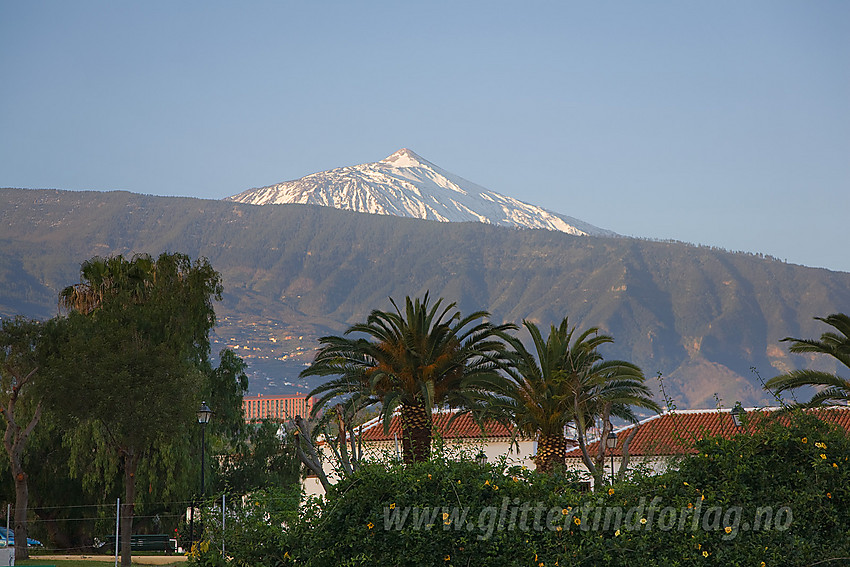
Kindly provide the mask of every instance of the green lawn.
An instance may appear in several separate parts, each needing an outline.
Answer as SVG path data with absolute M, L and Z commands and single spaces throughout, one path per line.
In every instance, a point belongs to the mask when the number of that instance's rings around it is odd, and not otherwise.
M 41 566 L 70 567 L 104 567 L 107 565 L 114 565 L 114 558 L 109 557 L 73 560 L 40 559 L 36 556 L 28 560 L 16 561 L 16 566 Z M 186 567 L 186 562 L 176 562 L 159 565 L 158 567 Z M 133 562 L 133 565 L 150 565 Z

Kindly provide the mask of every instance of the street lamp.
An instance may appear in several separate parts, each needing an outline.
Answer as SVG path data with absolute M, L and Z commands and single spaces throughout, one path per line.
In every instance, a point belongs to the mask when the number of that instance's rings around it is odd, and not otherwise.
M 201 424 L 202 432 L 201 471 L 201 486 L 202 500 L 205 490 L 204 466 L 205 444 L 205 429 L 206 425 L 210 420 L 213 413 L 204 401 L 197 412 L 197 419 L 199 424 Z M 195 505 L 195 498 L 193 493 L 191 505 L 191 513 L 189 517 L 189 535 L 190 547 L 194 542 L 194 529 Z
M 476 455 L 475 460 L 477 464 L 482 466 L 486 464 L 488 459 L 487 455 L 485 454 L 483 450 L 482 450 Z
M 202 432 L 201 463 L 201 493 L 202 499 L 205 494 L 205 429 L 206 425 L 210 420 L 213 412 L 210 409 L 203 401 L 197 413 L 198 422 L 201 426 Z
M 746 412 L 740 404 L 736 404 L 736 406 L 732 409 L 731 414 L 733 422 L 736 428 L 741 429 L 743 426 L 743 418 Z
M 611 483 L 614 483 L 614 450 L 617 445 L 617 436 L 615 432 L 611 431 L 608 436 L 606 440 L 606 447 L 610 450 L 611 468 Z

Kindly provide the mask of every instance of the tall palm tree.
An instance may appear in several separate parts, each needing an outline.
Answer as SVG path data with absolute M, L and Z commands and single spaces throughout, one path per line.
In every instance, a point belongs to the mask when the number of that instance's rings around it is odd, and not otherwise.
M 404 311 L 390 298 L 394 311 L 373 310 L 365 323 L 353 325 L 341 336 L 328 336 L 320 339 L 321 347 L 312 365 L 302 372 L 301 376 L 339 376 L 310 392 L 310 396 L 320 396 L 313 409 L 314 416 L 327 402 L 342 396 L 348 405 L 357 409 L 380 402 L 384 427 L 388 430 L 393 411 L 401 407 L 403 458 L 405 463 L 424 461 L 429 457 L 432 437 L 432 408 L 443 405 L 464 410 L 479 408 L 483 393 L 493 390 L 495 382 L 502 380 L 496 360 L 505 347 L 497 335 L 515 327 L 511 325 L 494 325 L 487 321 L 488 313 L 481 310 L 463 318 L 453 302 L 442 308 L 442 298 L 430 306 L 427 292 L 422 300 L 406 297 Z M 353 334 L 366 335 L 359 338 L 349 338 Z
M 506 335 L 502 338 L 513 348 L 504 355 L 506 362 L 504 369 L 512 381 L 492 401 L 492 406 L 499 414 L 511 416 L 519 432 L 537 439 L 538 449 L 535 459 L 538 470 L 550 473 L 555 466 L 564 464 L 567 445 L 565 430 L 570 422 L 575 425 L 581 444 L 586 437 L 587 429 L 599 419 L 607 420 L 612 416 L 636 421 L 630 406 L 646 407 L 657 410 L 658 406 L 651 399 L 651 391 L 643 384 L 644 378 L 640 369 L 631 363 L 617 360 L 605 361 L 598 351 L 599 347 L 614 341 L 609 335 L 599 334 L 597 327 L 590 328 L 578 335 L 566 316 L 558 327 L 551 326 L 549 335 L 545 340 L 536 325 L 528 321 L 522 321 L 532 338 L 534 353 L 528 351 L 518 338 Z
M 820 405 L 834 403 L 850 403 L 850 380 L 833 373 L 808 369 L 794 371 L 774 377 L 767 381 L 765 387 L 777 393 L 808 386 L 819 388 L 807 405 Z M 824 332 L 819 339 L 802 339 L 787 337 L 781 341 L 792 341 L 789 351 L 793 353 L 812 353 L 829 355 L 845 367 L 850 369 L 850 316 L 842 313 L 836 313 L 823 318 L 819 317 L 814 318 L 833 327 L 838 332 Z

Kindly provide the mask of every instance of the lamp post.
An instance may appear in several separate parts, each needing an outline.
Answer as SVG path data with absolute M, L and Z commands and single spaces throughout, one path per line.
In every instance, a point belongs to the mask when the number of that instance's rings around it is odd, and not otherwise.
M 482 466 L 486 464 L 488 459 L 487 455 L 485 454 L 483 450 L 482 450 L 476 455 L 475 460 L 477 464 Z
M 210 420 L 213 413 L 204 401 L 197 412 L 197 416 L 198 422 L 201 426 L 202 433 L 201 462 L 201 488 L 202 502 L 205 491 L 205 469 L 204 465 L 205 461 L 205 429 L 206 425 Z M 191 514 L 189 520 L 190 524 L 189 528 L 190 532 L 189 538 L 190 546 L 194 543 L 194 526 L 195 506 L 194 495 L 191 505 Z
M 614 467 L 614 450 L 617 445 L 617 436 L 615 432 L 611 431 L 608 436 L 606 440 L 606 447 L 610 450 L 611 468 L 611 480 L 612 486 L 615 480 Z
M 210 420 L 213 412 L 210 409 L 203 401 L 197 413 L 198 422 L 201 426 L 202 435 L 201 458 L 201 495 L 203 500 L 205 493 L 205 429 L 206 425 Z

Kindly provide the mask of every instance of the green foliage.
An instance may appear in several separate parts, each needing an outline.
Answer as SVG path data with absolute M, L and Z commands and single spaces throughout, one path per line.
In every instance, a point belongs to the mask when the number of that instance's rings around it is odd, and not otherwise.
M 300 479 L 300 462 L 297 458 L 292 440 L 287 436 L 279 437 L 280 424 L 272 420 L 265 420 L 259 423 L 246 424 L 245 429 L 246 438 L 233 445 L 229 453 L 210 461 L 212 493 L 217 491 L 240 494 L 245 494 L 271 487 L 298 487 Z
M 207 503 L 202 512 L 204 530 L 199 543 L 193 547 L 188 560 L 189 564 L 207 567 L 216 567 L 227 564 L 237 567 L 276 567 L 287 562 L 287 535 L 285 528 L 297 521 L 300 486 L 290 486 L 285 488 L 275 487 L 255 491 L 233 502 L 226 502 L 225 528 L 222 533 L 220 501 Z M 221 551 L 223 537 L 226 555 L 229 559 L 228 564 L 223 561 Z
M 330 401 L 343 397 L 348 414 L 380 402 L 385 432 L 395 409 L 401 407 L 404 461 L 409 462 L 426 459 L 430 453 L 431 437 L 431 413 L 434 406 L 445 405 L 467 411 L 479 408 L 482 397 L 493 390 L 493 384 L 502 381 L 495 360 L 505 348 L 498 335 L 516 327 L 512 325 L 493 325 L 485 319 L 490 315 L 482 310 L 462 317 L 454 302 L 441 307 L 442 298 L 430 305 L 427 291 L 421 300 L 406 297 L 403 311 L 391 298 L 394 311 L 373 310 L 365 322 L 350 327 L 343 336 L 327 336 L 320 339 L 321 347 L 312 365 L 302 371 L 301 376 L 338 376 L 311 391 L 309 396 L 320 396 L 313 408 L 314 416 Z
M 771 416 L 749 416 L 761 422 L 755 433 L 741 433 L 731 439 L 709 438 L 697 442 L 698 453 L 683 459 L 678 469 L 656 476 L 637 475 L 598 494 L 576 492 L 573 478 L 473 463 L 468 460 L 453 461 L 439 458 L 414 465 L 371 464 L 334 486 L 324 500 L 305 503 L 298 519 L 266 527 L 263 537 L 279 546 L 247 561 L 236 552 L 234 561 L 259 565 L 494 565 L 665 566 L 669 565 L 796 566 L 833 563 L 850 555 L 850 509 L 845 505 L 850 497 L 850 440 L 847 433 L 809 415 Z
M 813 369 L 801 369 L 774 377 L 765 384 L 765 388 L 778 393 L 793 390 L 803 387 L 817 387 L 819 388 L 807 405 L 847 404 L 850 400 L 850 380 L 839 375 Z M 816 317 L 816 320 L 829 324 L 835 331 L 822 333 L 820 340 L 810 339 L 798 339 L 787 337 L 782 341 L 791 341 L 790 353 L 826 354 L 838 362 L 843 369 L 850 370 L 850 316 L 843 313 L 837 313 L 824 318 Z

